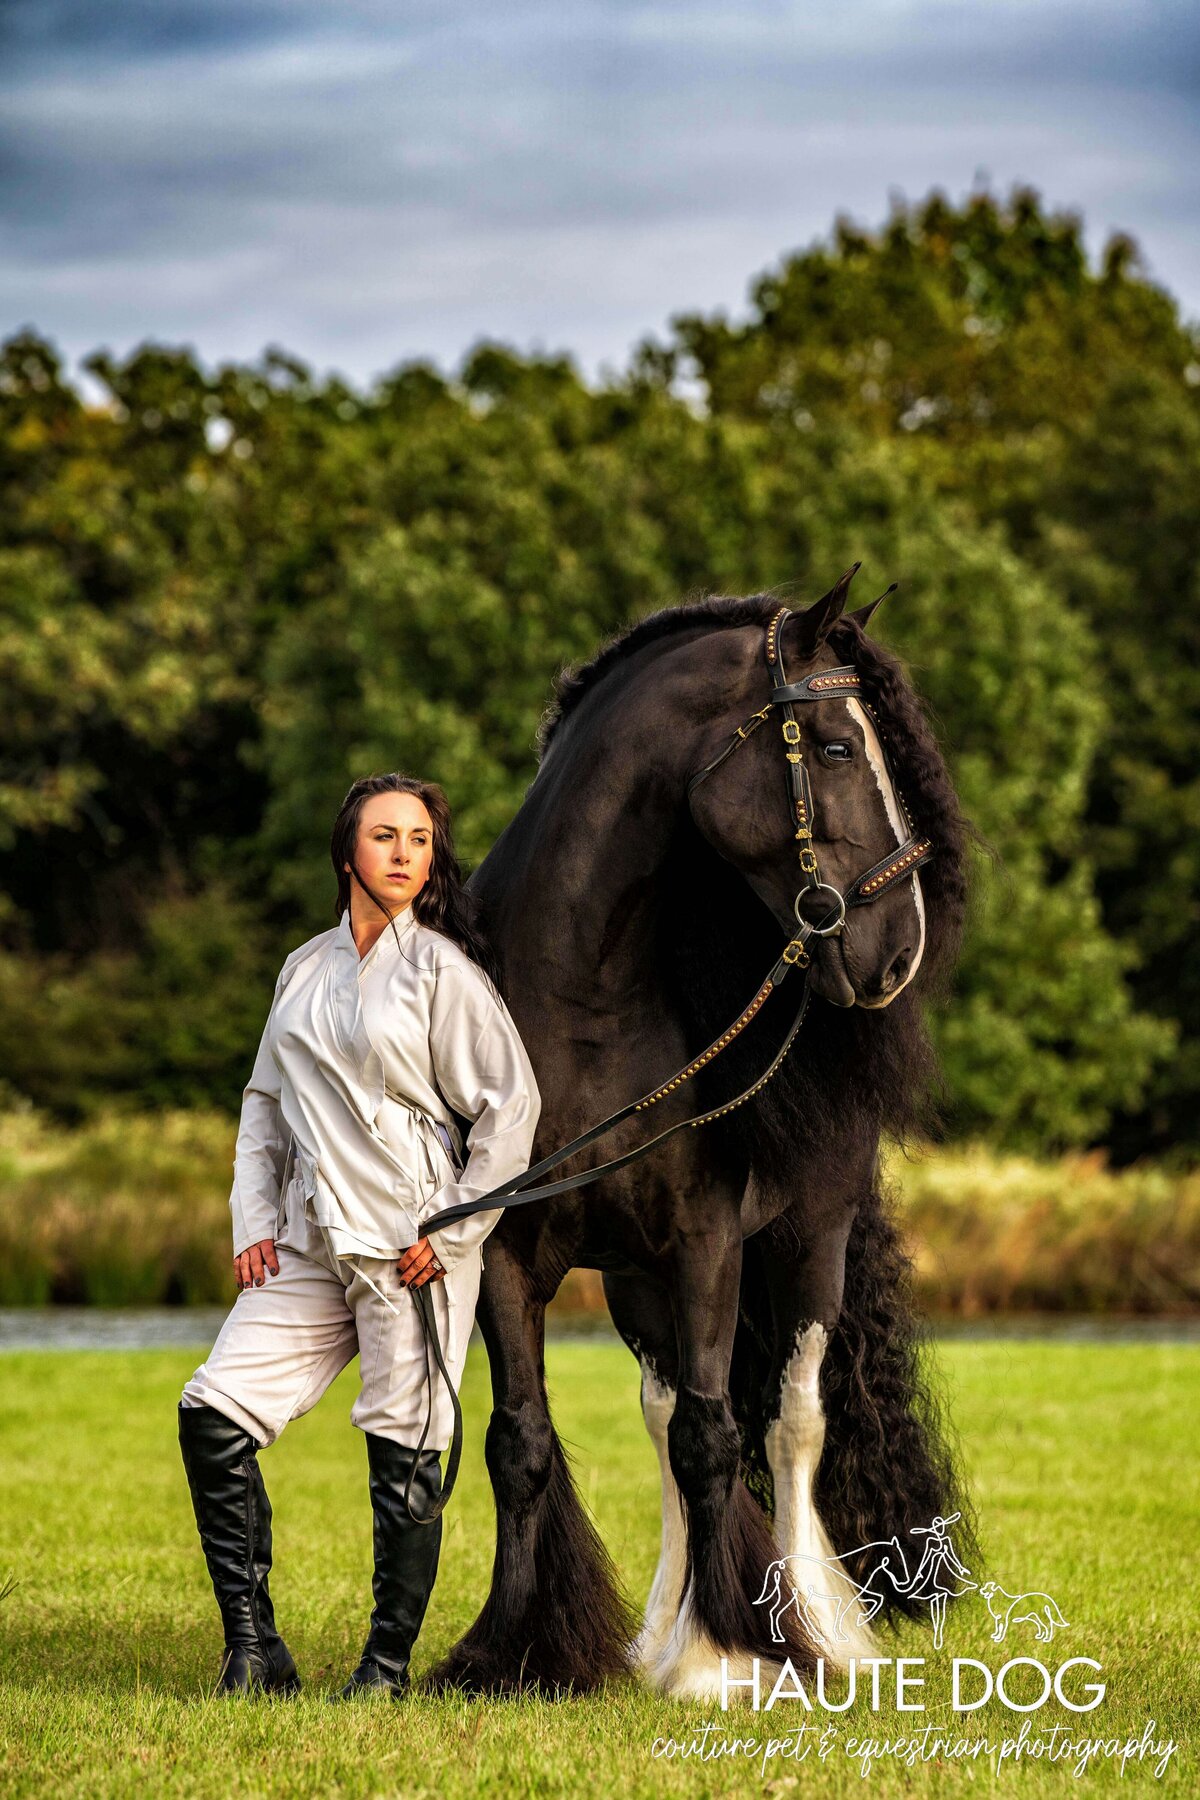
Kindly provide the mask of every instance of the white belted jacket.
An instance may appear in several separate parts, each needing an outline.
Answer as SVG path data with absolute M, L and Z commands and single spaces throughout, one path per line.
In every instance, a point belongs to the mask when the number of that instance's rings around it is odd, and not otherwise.
M 360 960 L 346 911 L 339 925 L 293 950 L 282 967 L 251 1077 L 244 1091 L 231 1196 L 234 1254 L 276 1233 L 289 1180 L 299 1181 L 306 1205 L 336 1257 L 393 1257 L 422 1236 L 422 1222 L 439 1210 L 478 1197 L 528 1166 L 541 1104 L 534 1073 L 510 1013 L 477 966 L 453 940 L 417 921 L 409 905 Z M 433 1248 L 448 1272 L 470 1257 L 478 1265 L 481 1243 L 501 1216 L 499 1210 L 479 1213 L 435 1233 Z M 451 1108 L 473 1122 L 464 1147 Z

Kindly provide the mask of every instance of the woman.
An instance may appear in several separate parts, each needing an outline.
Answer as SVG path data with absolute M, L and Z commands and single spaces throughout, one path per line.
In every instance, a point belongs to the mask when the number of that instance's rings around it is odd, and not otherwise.
M 362 1383 L 350 1417 L 366 1434 L 374 1528 L 374 1608 L 363 1654 L 340 1696 L 407 1690 L 409 1658 L 433 1587 L 441 1541 L 439 1452 L 449 1443 L 455 1400 L 435 1368 L 427 1375 L 426 1339 L 416 1291 L 426 1287 L 447 1374 L 457 1395 L 479 1288 L 482 1242 L 501 1214 L 483 1211 L 426 1237 L 421 1222 L 443 1208 L 478 1197 L 528 1167 L 541 1102 L 527 1054 L 496 985 L 495 961 L 472 925 L 453 847 L 448 804 L 438 786 L 390 773 L 357 781 L 342 804 L 330 839 L 340 924 L 291 952 L 283 966 L 242 1108 L 230 1202 L 238 1297 L 207 1360 L 184 1386 L 178 1432 L 200 1536 L 224 1625 L 226 1647 L 216 1691 L 296 1692 L 300 1677 L 275 1624 L 268 1590 L 271 1512 L 255 1453 L 316 1402 L 357 1350 Z M 470 1122 L 465 1162 L 455 1111 Z

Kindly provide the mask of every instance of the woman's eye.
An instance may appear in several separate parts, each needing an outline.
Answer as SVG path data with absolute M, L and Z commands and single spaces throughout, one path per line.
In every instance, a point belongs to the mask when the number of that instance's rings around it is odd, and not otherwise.
M 853 759 L 853 749 L 849 743 L 838 741 L 825 744 L 822 748 L 823 754 L 828 760 L 838 762 L 847 762 Z

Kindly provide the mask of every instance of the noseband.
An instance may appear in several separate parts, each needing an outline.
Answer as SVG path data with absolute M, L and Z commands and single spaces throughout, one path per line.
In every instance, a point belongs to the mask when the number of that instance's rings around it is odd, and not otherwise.
M 687 785 L 688 795 L 738 749 L 778 707 L 781 713 L 790 811 L 794 814 L 801 883 L 793 905 L 802 944 L 809 936 L 832 937 L 842 933 L 847 909 L 871 902 L 933 857 L 932 840 L 915 836 L 910 812 L 893 777 L 892 784 L 909 828 L 909 836 L 895 851 L 859 876 L 844 892 L 821 880 L 813 839 L 814 806 L 810 779 L 804 758 L 801 731 L 793 710 L 795 704 L 838 698 L 856 697 L 874 720 L 882 749 L 886 737 L 872 709 L 861 693 L 861 676 L 850 665 L 818 671 L 792 684 L 787 681 L 779 635 L 792 610 L 784 606 L 771 618 L 765 638 L 765 658 L 773 689 L 768 703 L 737 729 L 728 745 L 706 766 L 691 777 Z M 823 892 L 833 897 L 834 907 L 814 925 L 807 921 L 801 909 L 803 900 Z

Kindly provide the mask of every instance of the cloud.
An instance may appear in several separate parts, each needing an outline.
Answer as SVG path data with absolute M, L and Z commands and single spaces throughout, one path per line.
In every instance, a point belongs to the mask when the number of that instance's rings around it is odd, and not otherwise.
M 207 359 L 254 356 L 269 341 L 360 380 L 415 354 L 452 365 L 478 335 L 576 351 L 585 367 L 622 360 L 630 344 L 680 310 L 740 307 L 749 279 L 788 250 L 825 234 L 838 210 L 878 224 L 891 191 L 963 193 L 982 169 L 1001 192 L 1019 179 L 1084 212 L 1093 249 L 1116 227 L 1140 237 L 1152 269 L 1194 310 L 1200 289 L 1193 183 L 1199 127 L 1189 100 L 1200 23 L 1176 0 L 1118 6 L 1095 0 L 990 0 L 986 7 L 935 0 L 846 0 L 842 6 L 603 0 L 511 5 L 239 0 L 109 0 L 107 5 L 11 0 L 0 16 L 0 331 L 32 322 L 73 358 L 102 342 L 121 352 L 144 337 L 193 343 Z

